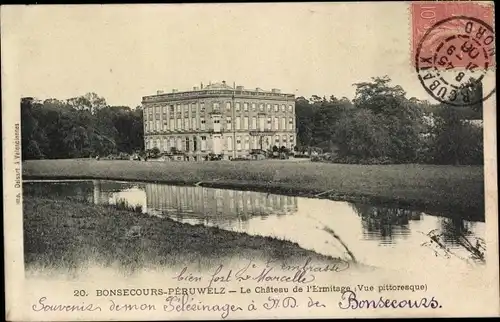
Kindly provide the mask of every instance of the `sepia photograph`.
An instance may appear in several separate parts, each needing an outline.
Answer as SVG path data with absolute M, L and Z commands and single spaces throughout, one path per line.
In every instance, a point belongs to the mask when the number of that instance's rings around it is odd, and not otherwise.
M 493 2 L 467 1 L 406 2 L 71 5 L 1 6 L 2 94 L 6 315 L 8 321 L 243 319 L 401 317 L 499 316 L 497 169 L 496 150 L 496 65 Z

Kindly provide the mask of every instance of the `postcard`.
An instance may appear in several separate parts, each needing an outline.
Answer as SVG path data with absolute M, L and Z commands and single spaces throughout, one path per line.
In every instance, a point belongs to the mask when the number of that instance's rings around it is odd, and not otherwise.
M 1 7 L 1 57 L 6 321 L 215 320 L 311 318 L 454 317 L 499 317 L 500 311 L 498 248 L 498 207 L 496 129 L 496 70 L 494 2 L 452 1 L 421 2 L 222 3 L 87 5 L 10 5 Z

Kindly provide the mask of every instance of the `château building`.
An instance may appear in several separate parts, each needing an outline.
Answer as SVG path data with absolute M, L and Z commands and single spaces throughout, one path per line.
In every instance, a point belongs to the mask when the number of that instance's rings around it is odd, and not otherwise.
M 259 88 L 250 90 L 240 86 L 230 86 L 224 81 L 206 86 L 194 87 L 193 90 L 180 92 L 174 89 L 171 93 L 164 93 L 158 90 L 157 94 L 143 97 L 144 127 L 145 149 L 151 149 L 157 147 L 161 152 L 181 151 L 187 160 L 203 160 L 209 154 L 223 155 L 224 159 L 238 158 L 248 156 L 252 150 L 261 149 L 265 150 L 275 146 L 293 149 L 296 143 L 295 97 L 293 94 L 283 94 L 278 88 L 267 92 Z

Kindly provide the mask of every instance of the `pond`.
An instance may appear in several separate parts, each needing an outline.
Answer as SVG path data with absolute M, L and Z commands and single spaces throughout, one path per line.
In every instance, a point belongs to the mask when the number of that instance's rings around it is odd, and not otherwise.
M 24 181 L 23 188 L 25 195 L 40 195 L 58 198 L 74 198 L 97 204 L 127 204 L 147 214 L 189 224 L 199 224 L 252 235 L 276 237 L 297 243 L 302 248 L 326 255 L 345 257 L 347 253 L 359 262 L 370 266 L 408 271 L 420 270 L 423 262 L 437 270 L 458 272 L 473 269 L 483 264 L 485 223 L 469 221 L 407 209 L 382 207 L 374 205 L 343 202 L 247 191 L 208 188 L 195 186 L 176 186 L 161 184 L 92 180 L 70 181 Z

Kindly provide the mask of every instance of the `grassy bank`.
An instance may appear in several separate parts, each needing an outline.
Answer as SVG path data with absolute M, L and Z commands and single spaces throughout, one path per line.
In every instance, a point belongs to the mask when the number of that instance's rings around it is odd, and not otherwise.
M 256 190 L 304 196 L 317 196 L 323 198 L 409 207 L 418 210 L 471 217 L 484 217 L 484 199 L 483 168 L 478 166 L 394 165 L 361 165 L 300 162 L 253 161 L 231 162 L 163 162 L 70 160 L 38 160 L 23 162 L 23 178 L 84 178 L 150 181 L 177 184 L 193 184 L 201 182 L 201 186 Z
M 24 236 L 25 260 L 27 267 L 39 269 L 62 269 L 81 268 L 89 260 L 104 266 L 117 265 L 123 269 L 132 271 L 146 267 L 151 268 L 168 266 L 174 267 L 203 262 L 208 266 L 221 263 L 225 258 L 241 258 L 267 260 L 272 259 L 292 261 L 310 258 L 317 263 L 336 260 L 301 248 L 297 244 L 272 238 L 257 237 L 198 225 L 193 226 L 176 222 L 172 220 L 154 217 L 126 210 L 121 210 L 108 206 L 102 206 L 62 199 L 54 199 L 25 196 L 23 205 L 24 209 Z

